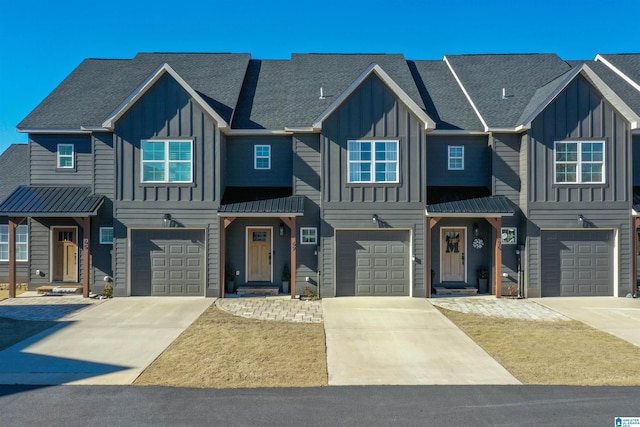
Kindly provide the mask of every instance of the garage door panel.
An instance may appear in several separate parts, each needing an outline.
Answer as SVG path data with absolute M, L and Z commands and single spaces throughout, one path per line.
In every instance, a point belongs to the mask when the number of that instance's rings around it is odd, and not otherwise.
M 409 295 L 409 232 L 398 230 L 371 231 L 343 230 L 337 230 L 336 235 L 336 295 Z
M 204 295 L 204 230 L 175 230 L 132 230 L 132 258 L 135 262 L 132 272 L 132 295 Z
M 597 230 L 599 231 L 543 231 L 541 235 L 542 246 L 541 251 L 542 255 L 541 264 L 542 296 L 562 296 L 613 295 L 613 235 L 611 231 Z

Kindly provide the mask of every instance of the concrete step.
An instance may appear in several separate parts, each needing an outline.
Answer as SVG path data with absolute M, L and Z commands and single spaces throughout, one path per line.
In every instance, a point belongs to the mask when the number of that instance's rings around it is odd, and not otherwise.
M 434 287 L 435 293 L 438 295 L 476 295 L 478 292 L 477 288 L 473 287 L 452 287 L 448 288 L 444 287 Z
M 279 294 L 279 285 L 239 285 L 236 292 L 238 296 L 273 296 Z

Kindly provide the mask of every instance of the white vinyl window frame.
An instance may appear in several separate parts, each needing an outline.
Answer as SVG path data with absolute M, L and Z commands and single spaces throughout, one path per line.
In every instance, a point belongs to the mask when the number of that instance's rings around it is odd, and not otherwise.
M 75 149 L 74 144 L 57 144 L 56 159 L 56 167 L 59 169 L 71 169 L 75 168 Z
M 163 183 L 169 183 L 188 184 L 193 183 L 194 158 L 193 154 L 193 140 L 187 139 L 151 139 L 151 140 L 141 140 L 141 162 L 140 179 L 142 184 Z M 172 179 L 172 169 L 186 166 L 184 165 L 188 165 L 188 179 Z M 155 177 L 146 178 L 146 171 L 145 166 L 151 167 L 155 167 L 156 172 L 162 172 L 162 180 Z M 176 152 L 172 152 L 172 143 L 177 147 L 183 148 L 188 145 L 188 158 L 181 158 L 187 152 L 179 150 Z M 163 150 L 151 150 L 151 145 L 162 144 Z M 145 147 L 148 143 L 147 153 L 145 155 Z M 162 154 L 162 158 L 158 158 L 157 154 Z M 179 173 L 183 172 L 178 170 Z
M 254 169 L 259 170 L 271 170 L 271 145 L 254 145 Z
M 385 183 L 394 184 L 399 183 L 399 140 L 347 140 L 347 161 L 348 165 L 347 169 L 348 183 Z
M 300 227 L 300 240 L 301 244 L 306 245 L 317 245 L 317 227 Z
M 517 243 L 517 228 L 515 227 L 502 227 L 501 230 L 501 244 L 504 245 L 516 245 Z
M 464 170 L 464 146 L 454 145 L 448 145 L 448 170 Z
M 567 141 L 554 141 L 553 157 L 554 163 L 553 171 L 554 177 L 554 184 L 603 184 L 606 182 L 605 167 L 605 161 L 606 157 L 605 148 L 605 141 L 601 140 L 586 140 L 576 141 L 571 140 Z M 594 179 L 594 176 L 599 176 L 601 179 Z
M 28 244 L 29 240 L 28 233 L 28 225 L 19 225 L 16 230 L 16 261 L 21 262 L 28 261 Z M 8 225 L 0 225 L 0 261 L 9 261 L 9 230 Z
M 113 245 L 114 231 L 113 227 L 100 227 L 100 231 L 99 242 L 100 244 L 109 245 Z

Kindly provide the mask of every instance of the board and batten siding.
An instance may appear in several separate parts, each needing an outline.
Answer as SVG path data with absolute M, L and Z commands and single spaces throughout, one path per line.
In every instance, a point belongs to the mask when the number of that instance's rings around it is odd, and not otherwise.
M 540 269 L 540 231 L 546 229 L 580 229 L 577 221 L 578 215 L 584 216 L 584 227 L 591 229 L 612 229 L 616 237 L 618 259 L 613 262 L 619 267 L 614 276 L 618 279 L 618 294 L 623 295 L 632 290 L 631 277 L 632 241 L 633 235 L 630 214 L 632 206 L 632 138 L 629 123 L 580 75 L 565 88 L 551 104 L 534 120 L 523 144 L 528 154 L 528 169 L 526 173 L 527 199 L 526 213 L 528 218 L 526 247 L 527 297 L 537 297 L 541 296 Z M 605 142 L 605 184 L 554 184 L 554 142 L 565 140 L 601 140 Z
M 293 191 L 295 195 L 305 196 L 305 212 L 303 217 L 299 217 L 296 222 L 297 228 L 297 238 L 300 239 L 300 227 L 313 227 L 317 228 L 318 238 L 317 245 L 299 243 L 296 256 L 297 262 L 296 274 L 297 290 L 298 295 L 303 293 L 306 277 L 316 279 L 318 268 L 318 257 L 317 248 L 320 244 L 320 210 L 321 196 L 320 187 L 321 183 L 320 179 L 321 167 L 320 144 L 319 134 L 295 134 L 293 138 L 294 151 L 293 156 Z
M 251 187 L 261 186 L 280 187 L 292 187 L 292 140 L 290 136 L 276 137 L 267 137 L 235 136 L 226 138 L 226 186 Z M 271 169 L 255 169 L 254 160 L 254 149 L 255 145 L 267 145 L 271 147 Z
M 71 186 L 86 185 L 94 182 L 94 167 L 91 135 L 46 135 L 30 134 L 29 149 L 30 173 L 30 186 L 54 186 Z M 57 144 L 74 144 L 74 168 L 57 169 Z
M 427 185 L 432 186 L 484 186 L 489 188 L 491 184 L 491 150 L 488 144 L 486 136 L 469 136 L 465 137 L 435 136 L 427 135 L 426 145 L 427 149 Z M 448 170 L 448 146 L 464 146 L 464 170 Z
M 345 102 L 324 121 L 321 137 L 323 202 L 335 203 L 373 202 L 378 203 L 425 203 L 425 164 L 426 160 L 424 124 L 401 102 L 394 95 L 377 76 L 371 75 L 351 94 Z M 390 184 L 370 183 L 348 183 L 347 140 L 399 140 L 399 182 Z
M 220 158 L 219 130 L 213 119 L 200 108 L 171 76 L 165 74 L 117 122 L 115 128 L 115 140 L 117 180 L 115 196 L 118 201 L 142 201 L 149 207 L 151 203 L 212 201 L 219 203 L 220 195 L 220 184 L 216 177 L 221 167 Z M 193 139 L 193 184 L 142 184 L 141 179 L 141 140 L 152 139 Z

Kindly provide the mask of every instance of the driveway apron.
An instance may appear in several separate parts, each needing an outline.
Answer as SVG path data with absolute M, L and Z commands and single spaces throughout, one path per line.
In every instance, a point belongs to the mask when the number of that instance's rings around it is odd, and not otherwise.
M 195 297 L 131 297 L 127 298 L 116 298 L 83 310 L 72 316 L 66 316 L 58 325 L 0 352 L 0 384 L 99 384 L 122 385 L 131 384 L 147 366 L 157 358 L 214 300 Z
M 323 299 L 324 322 L 326 337 L 329 385 L 378 385 L 489 384 L 521 384 L 512 375 L 469 338 L 425 299 L 398 297 L 346 297 Z

